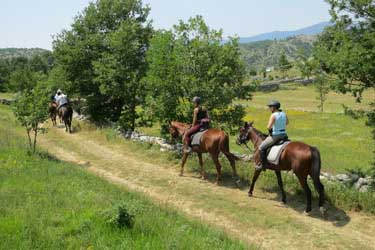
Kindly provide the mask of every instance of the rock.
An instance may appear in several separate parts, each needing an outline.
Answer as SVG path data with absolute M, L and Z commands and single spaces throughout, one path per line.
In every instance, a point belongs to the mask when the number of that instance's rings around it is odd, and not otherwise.
M 335 179 L 342 182 L 350 182 L 351 179 L 349 175 L 347 174 L 339 174 L 335 176 Z
M 160 151 L 163 152 L 169 151 L 165 148 L 160 148 Z
M 359 190 L 363 185 L 367 185 L 367 181 L 366 179 L 361 177 L 361 179 L 360 177 L 354 185 L 355 188 Z
M 361 188 L 359 190 L 359 192 L 368 192 L 369 190 L 369 185 L 365 185 L 361 186 Z

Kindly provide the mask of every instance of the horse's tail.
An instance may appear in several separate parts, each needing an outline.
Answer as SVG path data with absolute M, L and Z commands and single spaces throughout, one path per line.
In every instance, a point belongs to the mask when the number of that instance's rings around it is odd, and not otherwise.
M 228 156 L 237 161 L 238 160 L 240 160 L 240 158 L 235 155 L 234 154 L 230 152 L 229 143 L 229 138 L 228 134 L 227 134 L 223 132 L 223 136 L 220 142 L 220 148 L 221 152 L 222 152 L 227 156 Z
M 319 150 L 315 147 L 311 147 L 311 169 L 310 173 L 313 180 L 314 186 L 317 191 L 318 191 L 319 195 L 319 208 L 322 215 L 325 216 L 325 210 L 324 206 L 325 200 L 324 186 L 321 182 L 320 179 L 321 163 L 321 159 Z
M 311 177 L 315 180 L 319 180 L 320 176 L 321 166 L 321 159 L 319 150 L 315 147 L 311 147 L 311 169 L 310 174 L 311 172 Z

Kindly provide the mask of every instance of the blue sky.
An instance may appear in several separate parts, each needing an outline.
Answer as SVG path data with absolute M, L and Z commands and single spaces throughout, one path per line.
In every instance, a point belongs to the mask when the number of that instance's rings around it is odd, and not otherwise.
M 215 0 L 142 0 L 151 6 L 151 17 L 155 28 L 169 28 L 180 19 L 187 20 L 190 16 L 203 15 L 207 23 L 212 27 L 217 29 L 222 28 L 226 36 L 232 35 L 247 36 L 278 30 L 292 30 L 329 20 L 328 5 L 322 0 Z M 63 29 L 68 29 L 74 18 L 91 0 L 0 0 L 0 47 L 38 47 L 51 49 L 52 35 L 59 33 Z

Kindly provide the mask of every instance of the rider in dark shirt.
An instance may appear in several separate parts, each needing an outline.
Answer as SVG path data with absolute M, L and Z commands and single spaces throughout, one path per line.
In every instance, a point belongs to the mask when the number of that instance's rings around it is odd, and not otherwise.
M 201 101 L 201 97 L 194 97 L 193 99 L 194 107 L 193 120 L 192 127 L 185 133 L 184 140 L 184 151 L 187 153 L 191 152 L 191 146 L 190 148 L 191 140 L 191 136 L 195 133 L 199 131 L 202 127 L 207 127 L 209 123 L 209 118 L 207 110 L 201 107 L 200 105 Z

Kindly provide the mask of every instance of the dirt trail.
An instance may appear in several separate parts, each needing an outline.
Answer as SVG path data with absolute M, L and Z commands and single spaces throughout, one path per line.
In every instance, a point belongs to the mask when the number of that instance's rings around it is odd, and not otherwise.
M 358 213 L 345 213 L 341 211 L 333 211 L 326 221 L 321 219 L 316 207 L 310 217 L 302 214 L 304 203 L 293 204 L 289 206 L 283 206 L 276 200 L 276 193 L 261 192 L 263 190 L 256 190 L 256 197 L 249 199 L 246 193 L 246 189 L 241 190 L 228 186 L 217 186 L 207 181 L 200 180 L 195 173 L 186 173 L 186 177 L 179 177 L 177 168 L 159 166 L 148 159 L 141 159 L 117 146 L 95 141 L 86 133 L 66 134 L 62 129 L 52 128 L 48 133 L 42 136 L 40 142 L 42 146 L 61 160 L 77 163 L 98 175 L 112 182 L 125 186 L 129 189 L 143 193 L 157 202 L 173 207 L 185 214 L 226 232 L 232 236 L 248 243 L 255 244 L 265 249 L 375 249 L 375 217 L 368 216 Z

